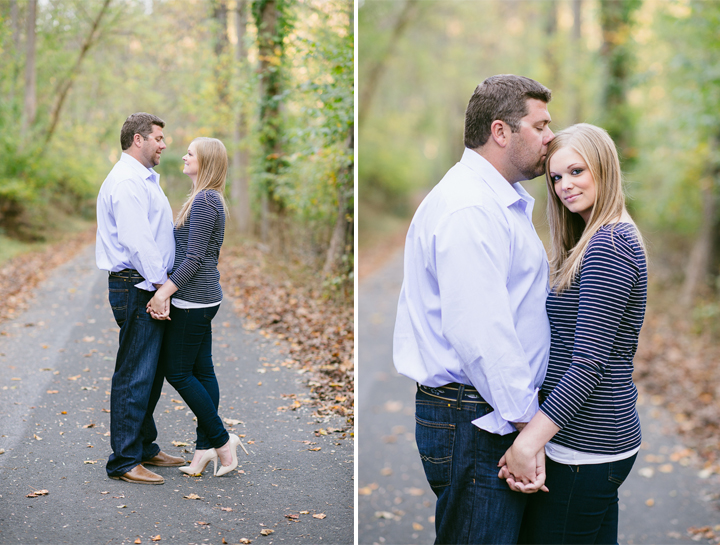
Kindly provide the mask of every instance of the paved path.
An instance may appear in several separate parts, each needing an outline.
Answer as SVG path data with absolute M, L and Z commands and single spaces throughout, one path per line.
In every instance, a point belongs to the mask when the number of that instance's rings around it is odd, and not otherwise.
M 143 486 L 108 479 L 104 467 L 109 453 L 109 390 L 117 344 L 117 328 L 107 301 L 107 274 L 95 269 L 93 247 L 88 247 L 77 258 L 49 274 L 49 280 L 40 286 L 32 308 L 14 321 L 0 324 L 0 450 L 0 543 L 87 544 L 151 543 L 151 538 L 160 536 L 159 544 L 235 544 L 244 538 L 256 543 L 353 543 L 353 440 L 337 431 L 344 421 L 336 417 L 319 421 L 305 405 L 295 411 L 279 409 L 309 396 L 298 371 L 282 366 L 285 357 L 262 334 L 245 331 L 228 298 L 214 321 L 214 358 L 221 389 L 220 417 L 236 420 L 233 430 L 242 436 L 250 456 L 239 450 L 239 470 L 223 478 L 183 476 L 176 468 L 153 468 L 167 480 L 163 486 Z M 161 449 L 190 460 L 194 435 L 193 415 L 167 383 L 155 414 Z M 49 494 L 29 499 L 28 493 L 46 489 Z M 266 537 L 260 534 L 263 529 L 274 531 Z M 184 499 L 194 493 L 201 499 Z M 320 428 L 330 433 L 316 435 Z M 173 441 L 191 446 L 172 445 Z
M 434 496 L 425 479 L 414 439 L 414 382 L 397 374 L 392 363 L 392 337 L 397 301 L 402 279 L 402 255 L 400 251 L 382 268 L 360 283 L 358 318 L 359 351 L 358 410 L 358 451 L 359 463 L 358 532 L 360 544 L 426 544 L 434 541 Z M 714 526 L 720 524 L 718 501 L 720 486 L 717 475 L 705 479 L 698 477 L 699 469 L 689 464 L 679 440 L 672 432 L 664 412 L 646 400 L 639 406 L 644 434 L 643 447 L 631 475 L 620 490 L 621 523 L 618 541 L 629 544 L 668 544 L 692 541 L 687 532 L 688 527 Z

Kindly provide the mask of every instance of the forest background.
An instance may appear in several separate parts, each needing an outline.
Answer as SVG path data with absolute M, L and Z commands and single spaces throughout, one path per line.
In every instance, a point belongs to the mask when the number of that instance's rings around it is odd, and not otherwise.
M 353 418 L 354 180 L 354 6 L 352 0 L 0 0 L 0 276 L 0 321 L 17 315 L 25 307 L 32 287 L 54 263 L 71 258 L 74 247 L 94 240 L 95 200 L 101 184 L 120 155 L 119 132 L 128 114 L 145 110 L 163 119 L 166 144 L 159 167 L 160 182 L 176 212 L 190 190 L 190 181 L 182 172 L 182 157 L 193 137 L 210 136 L 223 140 L 230 160 L 226 194 L 230 211 L 221 263 L 224 290 L 236 296 L 236 305 L 251 326 L 287 345 L 296 364 L 318 373 L 313 387 L 322 400 L 322 408 Z
M 720 472 L 720 340 L 720 209 L 720 34 L 720 2 L 685 0 L 487 0 L 474 1 L 360 0 L 358 14 L 359 279 L 402 246 L 409 219 L 422 198 L 462 156 L 465 107 L 476 85 L 493 74 L 516 73 L 536 79 L 554 91 L 549 108 L 554 132 L 580 121 L 606 127 L 618 146 L 625 175 L 629 209 L 643 232 L 649 252 L 650 287 L 647 314 L 636 359 L 635 380 L 654 405 L 666 407 L 707 475 Z M 545 181 L 540 178 L 522 184 L 535 196 L 534 222 L 548 248 Z

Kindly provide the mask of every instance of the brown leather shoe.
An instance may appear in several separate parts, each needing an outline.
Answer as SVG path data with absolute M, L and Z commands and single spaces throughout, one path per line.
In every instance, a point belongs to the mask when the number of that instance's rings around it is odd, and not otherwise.
M 131 483 L 142 484 L 159 485 L 164 484 L 164 478 L 161 476 L 147 469 L 141 464 L 139 464 L 130 471 L 120 476 L 111 476 L 110 478 L 118 480 L 123 480 Z
M 148 460 L 143 461 L 142 464 L 163 467 L 174 467 L 183 466 L 186 464 L 186 460 L 181 457 L 176 457 L 172 456 L 160 451 L 156 456 Z

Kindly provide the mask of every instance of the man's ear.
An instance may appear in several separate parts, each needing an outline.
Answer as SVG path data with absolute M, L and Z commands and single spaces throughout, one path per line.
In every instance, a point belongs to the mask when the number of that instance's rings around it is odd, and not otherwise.
M 145 140 L 139 133 L 135 133 L 133 137 L 133 145 L 136 145 L 141 148 Z
M 498 146 L 504 148 L 508 144 L 511 130 L 510 126 L 504 122 L 500 120 L 494 120 L 491 125 L 491 136 L 494 140 Z

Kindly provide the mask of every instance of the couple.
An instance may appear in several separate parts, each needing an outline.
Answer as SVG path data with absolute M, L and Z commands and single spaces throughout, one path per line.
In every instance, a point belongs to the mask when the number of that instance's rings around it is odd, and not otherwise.
M 223 195 L 228 160 L 225 148 L 218 139 L 198 138 L 191 143 L 185 156 L 183 172 L 192 180 L 192 189 L 174 224 L 170 204 L 159 184 L 159 175 L 153 170 L 166 146 L 163 133 L 164 121 L 149 113 L 135 113 L 128 117 L 121 129 L 122 154 L 101 187 L 97 202 L 97 221 L 96 260 L 98 268 L 109 271 L 109 299 L 116 322 L 120 328 L 119 345 L 111 391 L 111 444 L 113 452 L 106 466 L 108 477 L 138 484 L 164 484 L 164 478 L 144 466 L 179 467 L 184 474 L 200 474 L 211 459 L 214 463 L 216 477 L 228 473 L 237 467 L 236 449 L 241 440 L 226 431 L 218 414 L 219 390 L 211 355 L 211 323 L 223 298 L 217 265 L 224 234 L 226 207 Z M 161 393 L 164 377 L 175 388 L 194 413 L 198 420 L 196 449 L 190 467 L 182 457 L 175 457 L 161 451 L 155 441 L 157 434 L 153 413 Z
M 394 335 L 394 361 L 398 371 L 416 381 L 416 439 L 426 476 L 436 496 L 436 543 L 618 543 L 618 489 L 630 471 L 642 441 L 632 378 L 633 360 L 644 315 L 647 286 L 646 257 L 640 233 L 625 208 L 620 167 L 615 145 L 604 130 L 588 124 L 573 125 L 555 136 L 548 126 L 551 92 L 536 81 L 510 74 L 490 77 L 477 87 L 466 110 L 464 155 L 418 207 L 405 242 L 405 272 Z M 530 219 L 534 200 L 518 182 L 544 174 L 547 182 L 551 251 L 550 265 Z

